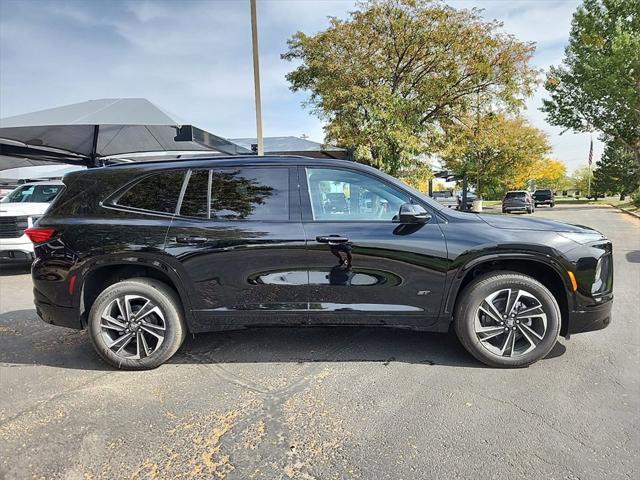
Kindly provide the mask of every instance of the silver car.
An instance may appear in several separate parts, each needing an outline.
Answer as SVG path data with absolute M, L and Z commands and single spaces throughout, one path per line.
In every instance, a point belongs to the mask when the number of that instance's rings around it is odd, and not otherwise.
M 516 191 L 511 191 L 507 192 L 502 202 L 502 213 L 509 213 L 518 211 L 532 214 L 535 210 L 534 200 L 530 192 L 523 190 Z

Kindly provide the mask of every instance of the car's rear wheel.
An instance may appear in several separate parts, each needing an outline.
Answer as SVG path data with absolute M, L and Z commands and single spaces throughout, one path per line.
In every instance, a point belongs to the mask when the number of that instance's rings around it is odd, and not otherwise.
M 512 272 L 493 272 L 474 279 L 462 292 L 456 307 L 454 325 L 458 337 L 465 348 L 478 360 L 490 366 L 499 367 L 521 367 L 528 366 L 546 356 L 555 345 L 560 330 L 561 316 L 556 299 L 544 285 L 529 276 Z
M 156 368 L 174 355 L 184 340 L 186 331 L 181 305 L 176 293 L 165 284 L 157 280 L 148 278 L 136 278 L 119 282 L 106 288 L 95 301 L 90 311 L 88 319 L 89 334 L 95 350 L 106 362 L 115 367 L 130 370 L 140 370 Z

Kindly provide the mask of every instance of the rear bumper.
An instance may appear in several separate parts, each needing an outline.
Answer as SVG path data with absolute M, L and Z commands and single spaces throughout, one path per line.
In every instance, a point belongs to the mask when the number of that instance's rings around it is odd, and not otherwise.
M 582 310 L 570 312 L 567 333 L 568 335 L 604 329 L 611 323 L 611 315 L 613 303 L 613 296 L 611 295 L 606 302 L 587 307 Z
M 59 326 L 76 329 L 83 329 L 83 326 L 79 316 L 77 308 L 71 307 L 64 307 L 50 303 L 38 290 L 34 288 L 34 300 L 37 315 L 46 323 Z

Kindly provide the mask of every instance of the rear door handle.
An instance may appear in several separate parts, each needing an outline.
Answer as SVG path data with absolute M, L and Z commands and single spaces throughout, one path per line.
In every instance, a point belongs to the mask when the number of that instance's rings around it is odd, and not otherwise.
M 317 236 L 315 240 L 319 243 L 345 243 L 349 241 L 349 238 L 338 235 L 330 235 L 326 236 Z
M 205 243 L 208 239 L 204 237 L 191 236 L 187 237 L 176 237 L 176 243 L 190 244 L 201 243 Z

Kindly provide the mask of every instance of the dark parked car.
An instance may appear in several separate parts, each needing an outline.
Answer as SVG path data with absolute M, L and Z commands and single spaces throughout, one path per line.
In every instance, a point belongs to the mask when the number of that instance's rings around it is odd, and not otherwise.
M 470 211 L 473 207 L 473 203 L 476 199 L 476 195 L 472 192 L 467 192 L 466 201 L 466 206 L 465 210 Z M 459 210 L 463 210 L 462 205 L 462 193 L 459 193 L 456 198 L 457 198 L 458 208 Z
M 465 348 L 480 361 L 496 367 L 525 367 L 548 354 L 559 336 L 605 328 L 611 319 L 613 270 L 611 243 L 595 230 L 551 221 L 465 214 L 445 207 L 374 168 L 338 160 L 246 156 L 242 157 L 125 164 L 72 173 L 63 178 L 66 188 L 28 234 L 37 247 L 32 272 L 37 313 L 46 323 L 79 329 L 87 328 L 95 349 L 109 364 L 126 369 L 154 368 L 171 358 L 188 333 L 273 325 L 357 325 L 394 326 L 446 333 L 452 325 Z
M 546 189 L 540 189 L 534 191 L 533 196 L 535 208 L 541 205 L 548 205 L 551 207 L 555 207 L 555 196 L 552 190 Z
M 535 209 L 534 201 L 530 193 L 527 191 L 522 190 L 522 191 L 508 191 L 502 201 L 502 213 L 510 213 L 518 211 L 525 212 L 530 214 L 534 213 Z

